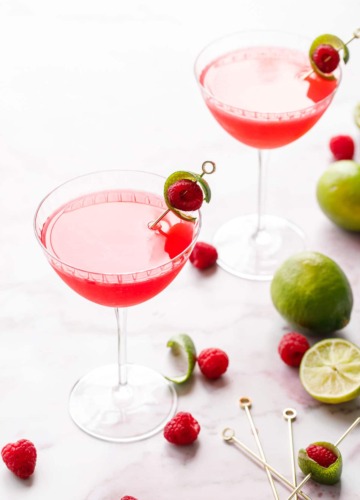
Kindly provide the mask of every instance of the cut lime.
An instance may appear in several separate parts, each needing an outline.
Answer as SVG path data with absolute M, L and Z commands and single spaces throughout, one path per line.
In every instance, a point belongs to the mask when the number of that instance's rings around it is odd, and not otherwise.
M 340 480 L 342 469 L 342 457 L 338 448 L 333 444 L 326 442 L 316 442 L 315 445 L 322 446 L 332 451 L 337 457 L 336 461 L 328 467 L 324 467 L 319 464 L 308 456 L 306 450 L 303 449 L 299 450 L 298 457 L 298 463 L 300 468 L 305 475 L 310 473 L 312 479 L 319 483 L 330 485 L 334 484 Z
M 352 343 L 344 339 L 337 338 L 333 339 L 326 339 L 315 344 L 306 352 L 301 362 L 300 369 L 300 379 L 303 386 L 308 393 L 315 399 L 326 403 L 335 404 L 342 403 L 353 399 L 360 395 L 360 349 Z
M 317 37 L 312 43 L 309 50 L 310 63 L 314 71 L 318 74 L 323 78 L 330 80 L 335 79 L 334 75 L 322 72 L 315 63 L 313 59 L 313 55 L 315 51 L 319 45 L 330 45 L 338 51 L 343 51 L 342 58 L 345 65 L 348 61 L 350 56 L 349 50 L 347 46 L 341 39 L 334 35 L 330 34 L 324 34 Z
M 187 370 L 185 374 L 173 377 L 166 376 L 165 378 L 177 384 L 181 384 L 185 382 L 190 378 L 195 366 L 196 362 L 196 349 L 194 344 L 190 336 L 186 334 L 182 333 L 171 337 L 167 343 L 167 347 L 171 348 L 173 352 L 177 353 L 184 352 L 187 358 Z
M 180 180 L 184 179 L 199 183 L 202 189 L 204 194 L 204 198 L 205 202 L 209 203 L 211 196 L 211 191 L 209 185 L 205 179 L 200 175 L 192 172 L 184 171 L 177 171 L 173 173 L 166 179 L 164 187 L 164 197 L 166 204 L 170 210 L 174 212 L 178 217 L 186 221 L 194 221 L 195 217 L 188 215 L 177 209 L 172 206 L 169 200 L 168 194 L 168 190 L 171 185 Z

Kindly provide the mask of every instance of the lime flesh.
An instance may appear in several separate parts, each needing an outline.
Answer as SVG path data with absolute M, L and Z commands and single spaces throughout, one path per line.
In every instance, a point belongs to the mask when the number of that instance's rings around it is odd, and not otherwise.
M 305 353 L 300 365 L 300 379 L 303 386 L 308 393 L 315 399 L 325 403 L 333 404 L 342 403 L 353 399 L 360 395 L 360 349 L 354 344 L 344 339 L 336 338 L 334 339 L 326 339 L 315 344 Z

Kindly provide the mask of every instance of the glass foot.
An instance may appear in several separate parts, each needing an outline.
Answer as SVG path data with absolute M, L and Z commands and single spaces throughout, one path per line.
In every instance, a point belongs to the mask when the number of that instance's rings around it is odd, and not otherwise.
M 223 269 L 236 276 L 252 280 L 271 280 L 275 271 L 282 262 L 292 254 L 304 249 L 305 243 L 305 236 L 301 229 L 287 220 L 276 216 L 266 215 L 262 216 L 262 225 L 264 229 L 257 231 L 257 215 L 245 215 L 231 220 L 224 224 L 215 234 L 214 242 L 219 254 L 218 263 Z
M 76 383 L 71 392 L 69 402 L 69 412 L 75 423 L 85 432 L 99 439 L 114 442 L 132 442 L 147 438 L 161 431 L 175 413 L 177 402 L 177 394 L 172 385 L 159 373 L 149 368 L 136 365 L 127 365 L 127 385 L 117 386 L 118 374 L 118 365 L 109 365 L 95 369 L 83 377 Z

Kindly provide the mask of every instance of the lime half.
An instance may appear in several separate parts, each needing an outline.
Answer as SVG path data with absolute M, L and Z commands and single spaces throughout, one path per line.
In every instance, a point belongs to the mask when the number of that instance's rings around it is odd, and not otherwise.
M 326 339 L 315 344 L 305 353 L 300 366 L 300 379 L 303 386 L 308 393 L 315 399 L 327 403 L 336 404 L 352 400 L 360 395 L 360 349 L 352 343 L 344 339 L 337 338 L 333 339 Z

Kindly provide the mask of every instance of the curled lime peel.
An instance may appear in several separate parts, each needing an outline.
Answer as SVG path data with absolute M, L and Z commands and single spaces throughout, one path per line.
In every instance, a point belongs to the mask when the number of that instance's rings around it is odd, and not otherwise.
M 180 218 L 186 221 L 194 222 L 196 218 L 181 211 L 173 207 L 170 202 L 168 196 L 168 190 L 170 186 L 171 186 L 180 180 L 184 180 L 184 179 L 199 183 L 203 191 L 204 199 L 205 202 L 209 203 L 211 196 L 211 191 L 209 185 L 205 179 L 199 174 L 188 171 L 176 171 L 169 176 L 166 180 L 164 186 L 164 196 L 165 202 L 168 208 L 173 212 Z
M 178 384 L 182 384 L 189 380 L 195 367 L 196 361 L 196 349 L 194 344 L 190 336 L 184 333 L 180 333 L 175 335 L 169 339 L 167 343 L 167 347 L 170 347 L 173 352 L 182 352 L 186 355 L 187 359 L 187 369 L 185 373 L 179 376 L 171 377 L 165 376 L 166 379 L 174 383 Z
M 300 449 L 298 453 L 298 463 L 301 470 L 305 475 L 311 474 L 311 478 L 315 481 L 322 484 L 332 485 L 336 483 L 340 480 L 342 471 L 342 456 L 337 446 L 327 442 L 315 442 L 314 445 L 322 446 L 332 451 L 337 456 L 337 460 L 328 467 L 324 467 L 309 457 L 305 449 Z
M 323 73 L 317 66 L 313 60 L 313 55 L 318 46 L 323 44 L 330 45 L 335 48 L 338 52 L 342 51 L 342 59 L 345 64 L 349 61 L 350 54 L 349 50 L 346 44 L 338 37 L 334 35 L 330 34 L 324 34 L 317 37 L 312 43 L 309 50 L 309 56 L 311 65 L 314 71 L 320 76 L 325 79 L 330 80 L 336 80 L 335 76 L 331 73 L 332 74 Z

